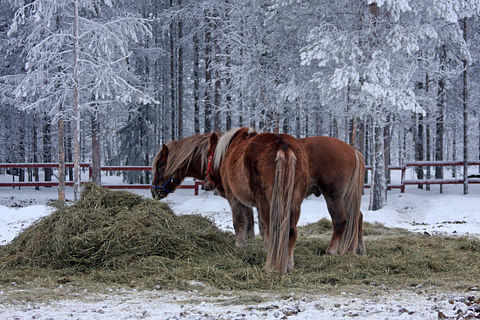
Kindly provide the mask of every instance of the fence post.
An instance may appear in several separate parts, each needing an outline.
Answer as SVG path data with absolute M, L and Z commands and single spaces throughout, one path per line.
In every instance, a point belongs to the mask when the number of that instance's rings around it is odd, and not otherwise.
M 401 193 L 404 193 L 405 191 L 405 177 L 406 169 L 406 165 L 404 165 L 401 171 Z
M 194 195 L 197 196 L 198 196 L 199 192 L 199 187 L 202 183 L 198 181 L 195 181 L 194 188 Z

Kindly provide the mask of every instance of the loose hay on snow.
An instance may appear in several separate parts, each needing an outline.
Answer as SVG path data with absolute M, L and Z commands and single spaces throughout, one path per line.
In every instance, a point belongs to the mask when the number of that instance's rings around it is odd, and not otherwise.
M 281 277 L 263 269 L 265 258 L 262 242 L 259 238 L 249 242 L 248 249 L 242 250 L 234 248 L 234 236 L 230 233 L 221 231 L 205 218 L 198 216 L 175 216 L 166 204 L 141 197 L 128 192 L 112 191 L 92 185 L 87 185 L 79 201 L 70 206 L 60 209 L 31 226 L 6 246 L 0 246 L 0 283 L 31 281 L 38 278 L 53 279 L 66 278 L 78 282 L 118 283 L 181 288 L 186 287 L 191 279 L 219 288 L 246 289 L 276 289 L 280 288 L 317 289 L 322 286 L 335 285 L 381 283 L 387 285 L 411 285 L 423 283 L 479 285 L 477 277 L 480 272 L 480 241 L 471 239 L 448 237 L 432 237 L 414 234 L 403 230 L 389 229 L 379 225 L 365 224 L 367 256 L 350 255 L 341 257 L 334 257 L 325 255 L 331 233 L 331 223 L 326 220 L 300 228 L 295 253 L 296 266 L 294 270 Z

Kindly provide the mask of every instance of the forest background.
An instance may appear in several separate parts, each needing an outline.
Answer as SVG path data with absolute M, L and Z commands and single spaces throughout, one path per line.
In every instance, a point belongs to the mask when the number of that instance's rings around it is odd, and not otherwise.
M 373 166 L 371 209 L 381 208 L 386 203 L 387 165 L 400 165 L 409 160 L 452 160 L 480 158 L 480 19 L 480 0 L 316 0 L 168 0 L 0 0 L 0 162 L 92 162 L 95 169 L 93 180 L 100 184 L 100 165 L 151 165 L 153 157 L 163 143 L 198 133 L 227 130 L 236 126 L 250 126 L 266 132 L 285 132 L 297 137 L 327 135 L 343 140 L 359 149 L 365 156 L 366 164 Z M 49 182 L 54 174 L 78 181 L 73 170 L 56 173 L 47 167 L 43 177 Z M 150 183 L 150 175 L 125 174 L 129 182 Z M 433 172 L 418 169 L 419 178 L 433 174 L 436 179 L 443 179 L 445 172 L 439 167 Z M 17 170 L 20 179 L 38 179 L 38 170 L 27 173 Z M 452 175 L 468 175 L 468 166 L 460 172 L 450 171 Z

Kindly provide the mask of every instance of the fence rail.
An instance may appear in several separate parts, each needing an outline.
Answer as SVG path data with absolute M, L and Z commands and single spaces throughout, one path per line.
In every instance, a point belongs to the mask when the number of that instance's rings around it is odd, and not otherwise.
M 439 179 L 406 179 L 406 170 L 410 167 L 414 168 L 431 167 L 454 167 L 459 166 L 463 167 L 466 163 L 463 161 L 416 161 L 412 162 L 407 162 L 402 166 L 389 166 L 388 171 L 397 170 L 401 170 L 401 180 L 400 184 L 387 184 L 387 189 L 400 189 L 401 193 L 405 193 L 405 185 L 432 185 L 436 184 L 440 185 L 453 184 L 464 184 L 465 182 L 468 184 L 480 184 L 480 176 L 475 175 L 474 178 L 465 177 L 467 178 Z M 476 161 L 467 161 L 467 166 L 480 166 L 480 160 Z M 366 166 L 365 168 L 366 172 L 374 170 L 372 166 Z M 370 188 L 371 184 L 365 184 L 364 188 Z
M 49 168 L 58 168 L 59 164 L 57 163 L 0 163 L 0 168 L 9 169 L 18 168 L 16 169 Z M 53 187 L 58 186 L 58 182 L 41 181 L 43 182 L 0 182 L 0 187 Z M 153 169 L 149 166 L 101 166 L 101 171 L 150 171 Z M 103 187 L 110 189 L 150 189 L 152 185 L 148 184 L 104 184 Z M 204 185 L 203 181 L 195 181 L 194 184 L 182 184 L 177 188 L 184 189 L 194 189 L 194 195 L 198 195 L 200 187 Z M 89 172 L 89 180 L 91 180 L 92 174 L 92 167 L 90 163 L 82 163 L 79 165 L 83 168 L 88 168 Z M 65 167 L 72 168 L 75 164 L 66 162 Z M 67 186 L 73 186 L 72 180 L 64 183 Z M 88 182 L 80 182 L 84 184 Z
M 472 178 L 466 178 L 466 181 L 463 178 L 442 179 L 406 179 L 405 175 L 408 168 L 429 167 L 449 167 L 464 166 L 464 161 L 417 161 L 413 162 L 407 162 L 402 166 L 388 166 L 389 171 L 397 170 L 401 171 L 401 179 L 400 184 L 387 184 L 387 189 L 400 189 L 401 193 L 405 193 L 405 185 L 430 185 L 463 184 L 465 181 L 469 184 L 480 184 L 480 176 L 476 175 Z M 0 163 L 0 168 L 8 169 L 17 168 L 23 169 L 32 168 L 58 168 L 58 163 Z M 0 187 L 32 187 L 48 186 L 46 187 L 58 186 L 58 182 L 51 182 L 45 181 L 43 182 L 0 182 Z M 102 166 L 100 171 L 151 171 L 151 166 Z M 149 189 L 152 187 L 148 184 L 105 184 L 104 187 L 112 189 Z M 177 188 L 184 189 L 193 189 L 195 195 L 198 195 L 199 189 L 204 183 L 201 181 L 195 181 L 194 184 L 182 184 Z M 81 163 L 80 166 L 89 170 L 89 180 L 92 176 L 92 167 L 90 163 Z M 467 166 L 480 166 L 480 160 L 478 161 L 467 161 Z M 366 172 L 373 171 L 372 166 L 365 166 Z M 64 165 L 68 168 L 73 167 L 73 163 L 67 163 Z M 67 186 L 73 186 L 73 182 L 69 181 L 64 184 Z M 364 184 L 364 188 L 371 188 L 370 184 Z

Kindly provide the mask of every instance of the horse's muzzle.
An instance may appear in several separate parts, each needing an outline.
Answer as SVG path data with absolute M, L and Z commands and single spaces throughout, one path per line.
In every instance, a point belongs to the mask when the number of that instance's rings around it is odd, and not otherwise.
M 168 196 L 168 192 L 167 192 L 164 190 L 162 190 L 156 186 L 152 186 L 151 189 L 152 198 L 155 199 L 159 200 L 164 198 Z
M 204 190 L 209 191 L 211 191 L 215 189 L 215 187 L 212 183 L 207 180 L 205 181 L 204 182 Z

